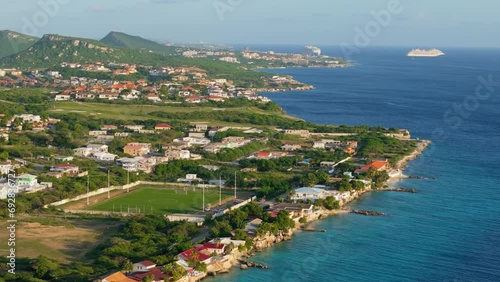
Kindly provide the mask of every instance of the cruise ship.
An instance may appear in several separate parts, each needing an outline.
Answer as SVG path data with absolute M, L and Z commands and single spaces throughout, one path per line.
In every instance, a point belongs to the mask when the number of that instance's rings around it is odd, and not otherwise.
M 320 56 L 321 54 L 321 49 L 315 46 L 309 45 L 307 46 L 305 46 L 305 52 L 303 52 L 307 55 L 316 56 Z
M 418 49 L 418 48 L 410 51 L 407 55 L 407 56 L 412 57 L 436 57 L 441 56 L 446 54 L 442 52 L 443 51 L 434 48 L 432 49 L 427 50 L 423 49 Z

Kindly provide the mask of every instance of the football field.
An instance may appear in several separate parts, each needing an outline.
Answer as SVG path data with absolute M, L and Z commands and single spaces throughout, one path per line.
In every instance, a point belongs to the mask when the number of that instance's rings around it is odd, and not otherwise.
M 203 199 L 203 193 L 201 188 L 195 189 L 191 187 L 172 189 L 168 189 L 156 187 L 147 187 L 138 189 L 134 191 L 105 201 L 87 208 L 89 210 L 133 213 L 152 214 L 192 213 L 202 211 Z M 219 202 L 219 188 L 205 188 L 205 207 L 209 206 L 216 207 Z M 223 189 L 222 192 L 222 200 L 234 195 L 232 191 Z

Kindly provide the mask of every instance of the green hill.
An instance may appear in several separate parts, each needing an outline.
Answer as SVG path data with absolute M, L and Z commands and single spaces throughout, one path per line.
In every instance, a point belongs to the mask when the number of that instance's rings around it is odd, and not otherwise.
M 160 44 L 154 41 L 148 40 L 138 36 L 134 36 L 119 32 L 110 32 L 107 36 L 100 40 L 104 44 L 115 47 L 121 47 L 140 50 L 149 51 L 155 52 L 163 54 L 172 55 L 176 54 L 176 47 L 168 47 Z
M 93 63 L 99 61 L 105 63 L 113 62 L 120 63 L 132 63 L 157 65 L 165 61 L 166 56 L 142 50 L 136 50 L 124 48 L 110 47 L 101 42 L 96 40 L 70 37 L 51 34 L 47 34 L 29 48 L 19 53 L 0 59 L 0 67 L 15 67 L 23 69 L 34 68 L 49 68 L 64 62 Z
M 38 38 L 23 34 L 8 30 L 0 31 L 0 58 L 1 58 L 23 51 L 32 46 L 38 39 Z
M 57 67 L 63 62 L 72 62 L 84 64 L 100 62 L 105 64 L 113 62 L 116 63 L 129 63 L 145 65 L 157 67 L 166 66 L 180 67 L 178 66 L 197 67 L 206 70 L 209 77 L 215 77 L 226 78 L 233 81 L 239 86 L 264 87 L 262 76 L 270 76 L 270 73 L 265 73 L 249 70 L 237 65 L 206 58 L 200 59 L 192 59 L 179 56 L 170 56 L 149 51 L 132 49 L 120 47 L 111 47 L 97 40 L 77 38 L 51 34 L 45 35 L 32 46 L 22 52 L 5 57 L 0 59 L 0 68 L 17 68 L 22 70 L 33 69 L 44 69 Z

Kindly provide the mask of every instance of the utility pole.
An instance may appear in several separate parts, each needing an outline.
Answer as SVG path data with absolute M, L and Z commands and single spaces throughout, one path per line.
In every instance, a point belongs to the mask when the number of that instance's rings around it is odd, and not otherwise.
M 222 203 L 221 202 L 221 187 L 222 185 L 221 180 L 221 176 L 220 174 L 219 185 L 219 205 L 220 207 Z
M 202 202 L 203 204 L 202 205 L 203 213 L 205 210 L 205 185 L 202 184 L 203 193 L 202 194 L 203 201 Z
M 237 178 L 236 173 L 237 173 L 235 170 L 234 185 L 234 197 L 236 201 L 237 197 L 237 189 L 236 191 L 237 185 Z
M 127 193 L 129 193 L 129 186 L 128 186 L 130 182 L 129 176 L 130 172 L 128 168 L 127 171 Z
M 89 204 L 89 174 L 87 174 L 87 207 Z
M 110 171 L 108 168 L 108 199 L 110 199 Z

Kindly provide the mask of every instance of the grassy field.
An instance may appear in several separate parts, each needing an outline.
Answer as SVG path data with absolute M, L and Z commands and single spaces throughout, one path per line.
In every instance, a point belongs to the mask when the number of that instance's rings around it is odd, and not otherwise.
M 111 199 L 95 205 L 91 206 L 85 209 L 98 211 L 133 212 L 151 214 L 194 213 L 202 210 L 202 190 L 198 188 L 193 192 L 193 188 L 165 189 L 154 187 L 145 187 Z M 213 207 L 218 205 L 219 195 L 217 188 L 207 188 L 205 191 L 205 205 L 211 204 Z M 223 200 L 233 195 L 233 192 L 229 190 L 222 190 L 222 197 Z
M 54 107 L 49 111 L 56 113 L 74 113 L 112 119 L 125 120 L 144 120 L 157 118 L 149 114 L 155 112 L 163 112 L 168 113 L 177 112 L 181 113 L 185 112 L 202 111 L 206 111 L 208 112 L 216 110 L 222 111 L 243 112 L 250 112 L 265 115 L 269 115 L 270 113 L 258 108 L 252 107 L 245 107 L 229 108 L 215 109 L 211 107 L 184 107 L 173 104 L 160 106 L 152 105 L 126 105 L 98 103 L 77 102 L 65 101 L 55 103 Z M 215 122 L 221 125 L 232 126 L 247 127 L 254 126 L 251 124 L 227 123 L 220 121 Z M 299 119 L 280 113 L 281 116 L 296 120 Z M 190 122 L 204 122 L 204 120 L 187 120 Z

